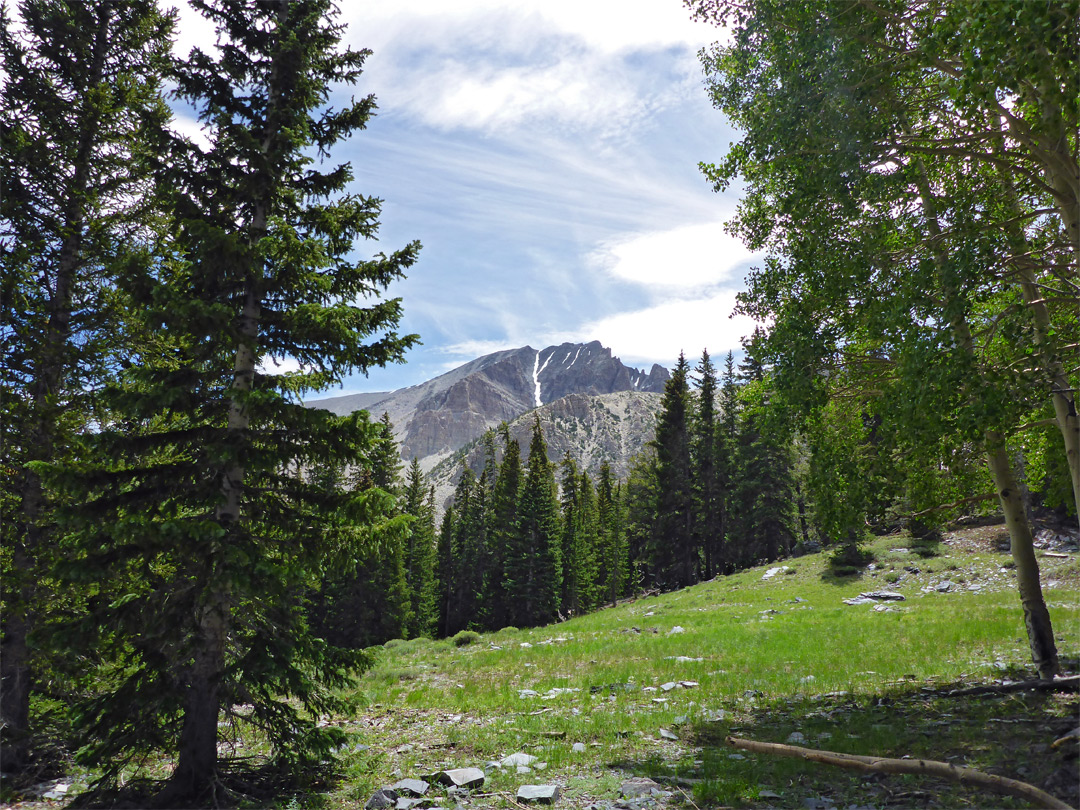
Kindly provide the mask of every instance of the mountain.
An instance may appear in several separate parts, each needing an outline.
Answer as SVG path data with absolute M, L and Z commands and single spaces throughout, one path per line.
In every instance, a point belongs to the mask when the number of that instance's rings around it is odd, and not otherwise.
M 657 364 L 648 373 L 624 365 L 610 350 L 596 341 L 587 344 L 567 343 L 538 350 L 528 346 L 486 355 L 419 385 L 391 392 L 357 394 L 311 401 L 306 404 L 344 415 L 365 408 L 376 418 L 386 411 L 394 424 L 404 461 L 417 457 L 426 472 L 479 436 L 487 429 L 511 421 L 529 411 L 572 395 L 592 396 L 619 393 L 661 393 L 670 374 Z
M 535 418 L 539 417 L 547 446 L 549 459 L 558 464 L 568 451 L 581 470 L 587 471 L 595 483 L 603 461 L 608 461 L 616 479 L 625 480 L 629 472 L 630 461 L 653 436 L 662 398 L 658 392 L 622 391 L 599 395 L 570 394 L 509 421 L 507 427 L 512 438 L 518 440 L 523 460 L 527 456 Z M 428 479 L 435 488 L 437 505 L 441 508 L 451 497 L 465 463 L 478 474 L 484 466 L 484 448 L 478 437 L 436 465 L 428 474 Z M 503 439 L 496 437 L 497 460 L 501 462 Z

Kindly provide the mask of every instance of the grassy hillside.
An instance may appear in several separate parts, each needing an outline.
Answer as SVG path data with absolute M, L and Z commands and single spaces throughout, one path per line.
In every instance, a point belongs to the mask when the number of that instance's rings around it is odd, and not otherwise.
M 1077 744 L 1050 745 L 1079 723 L 1080 699 L 1074 694 L 1020 694 L 957 698 L 949 690 L 974 684 L 1033 676 L 1009 556 L 999 549 L 1005 530 L 989 526 L 948 534 L 938 556 L 926 560 L 911 551 L 906 535 L 881 538 L 872 545 L 875 563 L 857 576 L 837 578 L 821 554 L 797 558 L 675 592 L 649 596 L 552 626 L 471 636 L 471 644 L 419 639 L 391 642 L 376 651 L 376 665 L 359 680 L 353 715 L 324 718 L 349 732 L 338 775 L 326 793 L 250 800 L 244 807 L 359 808 L 381 787 L 454 767 L 481 767 L 488 773 L 484 787 L 458 796 L 434 786 L 423 808 L 522 807 L 513 801 L 521 784 L 557 783 L 562 791 L 555 807 L 631 810 L 722 807 L 791 808 L 1024 807 L 1017 800 L 925 778 L 866 775 L 735 751 L 723 743 L 727 734 L 851 753 L 944 760 L 1030 782 L 1076 805 L 1080 802 Z M 1080 645 L 1080 554 L 1039 555 L 1045 591 L 1064 664 L 1075 673 Z M 65 778 L 45 780 L 32 791 L 7 791 L 1 800 L 21 810 L 58 807 L 93 775 L 68 766 Z M 897 591 L 905 601 L 847 606 L 842 600 L 875 590 Z M 518 752 L 538 757 L 530 773 L 489 764 Z M 167 775 L 169 763 L 156 761 L 132 766 L 130 777 Z M 622 796 L 634 780 L 654 780 L 656 795 Z M 236 741 L 236 754 L 249 756 L 262 748 L 255 740 Z M 54 800 L 27 800 L 53 787 Z
M 654 778 L 672 795 L 653 799 L 662 804 L 806 807 L 819 798 L 861 806 L 1023 807 L 1023 803 L 925 779 L 895 777 L 868 779 L 848 772 L 735 752 L 722 744 L 728 733 L 782 743 L 797 731 L 809 746 L 856 753 L 945 759 L 1027 780 L 1077 802 L 1075 746 L 1050 751 L 1051 742 L 1076 724 L 1078 699 L 1059 695 L 960 698 L 946 696 L 949 687 L 1024 675 L 1029 657 L 1008 555 L 996 550 L 1000 526 L 950 534 L 938 557 L 925 560 L 909 551 L 902 534 L 875 542 L 875 569 L 842 580 L 830 575 L 821 554 L 795 559 L 768 578 L 763 567 L 678 592 L 648 597 L 546 628 L 488 634 L 461 648 L 448 641 L 390 642 L 361 683 L 359 696 L 367 706 L 347 724 L 364 750 L 350 754 L 348 779 L 330 804 L 343 807 L 398 779 L 453 767 L 478 766 L 523 750 L 547 764 L 542 773 L 489 769 L 487 785 L 469 798 L 469 806 L 506 806 L 520 784 L 556 782 L 563 787 L 562 807 L 617 801 L 622 783 L 634 775 Z M 1040 558 L 1046 593 L 1063 657 L 1076 668 L 1080 560 L 1072 556 Z M 907 598 L 880 608 L 842 603 L 862 591 L 895 590 Z

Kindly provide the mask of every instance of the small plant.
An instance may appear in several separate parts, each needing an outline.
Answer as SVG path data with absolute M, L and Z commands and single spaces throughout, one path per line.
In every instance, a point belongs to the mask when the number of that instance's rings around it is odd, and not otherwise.
M 914 553 L 923 558 L 937 557 L 939 553 L 939 545 L 943 538 L 942 532 L 938 526 L 930 522 L 917 517 L 912 517 L 908 522 L 908 530 L 912 540 L 912 549 Z
M 451 638 L 452 643 L 457 647 L 463 647 L 474 643 L 480 640 L 481 637 L 479 633 L 469 630 L 461 631 Z
M 845 541 L 829 556 L 828 565 L 834 575 L 839 576 L 851 576 L 856 574 L 874 559 L 874 554 L 863 546 L 864 540 L 854 531 L 850 531 Z
M 900 579 L 900 574 L 894 571 L 891 571 L 885 575 L 884 580 L 888 583 L 893 584 L 897 583 Z

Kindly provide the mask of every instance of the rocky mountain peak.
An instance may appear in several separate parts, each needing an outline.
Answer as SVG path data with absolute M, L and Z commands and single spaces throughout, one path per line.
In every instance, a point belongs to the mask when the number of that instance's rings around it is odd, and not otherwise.
M 597 340 L 589 343 L 566 343 L 537 350 L 529 346 L 488 354 L 422 384 L 392 392 L 353 395 L 313 401 L 308 405 L 343 414 L 364 408 L 376 416 L 386 411 L 395 425 L 404 461 L 417 457 L 426 471 L 492 427 L 571 394 L 600 395 L 621 392 L 661 393 L 670 374 L 662 366 L 654 365 L 649 373 L 625 365 Z

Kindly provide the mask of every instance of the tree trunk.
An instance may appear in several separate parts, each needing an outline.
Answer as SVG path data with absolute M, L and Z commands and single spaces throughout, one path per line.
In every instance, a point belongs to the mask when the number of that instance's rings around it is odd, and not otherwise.
M 1033 548 L 1031 527 L 1027 517 L 1019 488 L 1002 437 L 992 432 L 987 432 L 986 439 L 988 461 L 1005 517 L 1010 537 L 1011 553 L 1016 566 L 1017 579 L 1032 657 L 1041 678 L 1052 679 L 1059 671 L 1058 657 L 1050 619 L 1042 594 L 1037 560 Z
M 988 461 L 1008 527 L 1013 558 L 1016 564 L 1017 577 L 1032 657 L 1041 677 L 1049 678 L 1058 673 L 1057 654 L 1049 615 L 1042 595 L 1030 524 L 1005 446 L 1004 437 L 991 429 L 984 433 Z M 921 158 L 917 158 L 920 171 L 917 180 L 922 198 L 935 261 L 947 301 L 956 293 L 945 281 L 947 275 L 942 271 L 946 263 L 935 199 Z M 974 357 L 974 346 L 969 324 L 959 307 L 949 322 L 953 338 L 962 350 Z
M 167 808 L 199 799 L 210 790 L 216 777 L 218 721 L 220 713 L 220 686 L 225 667 L 225 646 L 229 625 L 229 605 L 226 593 L 214 591 L 201 612 L 193 662 L 189 670 L 183 722 L 179 743 L 177 765 L 167 784 L 154 800 L 155 807 Z
M 70 353 L 72 299 L 81 258 L 83 233 L 86 222 L 86 195 L 89 166 L 101 127 L 97 112 L 85 101 L 79 120 L 83 124 L 74 161 L 72 177 L 63 206 L 61 227 L 63 236 L 53 282 L 45 333 L 35 360 L 35 374 L 31 392 L 30 424 L 23 437 L 28 461 L 55 462 L 59 401 L 64 378 L 71 365 Z M 25 466 L 20 472 L 17 485 L 21 502 L 21 517 L 12 551 L 12 567 L 18 582 L 16 599 L 11 601 L 4 619 L 0 650 L 0 727 L 3 735 L 2 756 L 4 765 L 17 769 L 25 763 L 29 730 L 29 704 L 34 680 L 28 638 L 36 623 L 33 607 L 37 593 L 35 568 L 39 563 L 49 537 L 43 526 L 46 519 L 46 497 L 40 476 Z M 111 13 L 107 8 L 102 10 L 94 42 L 94 56 L 90 86 L 97 86 L 102 80 Z

